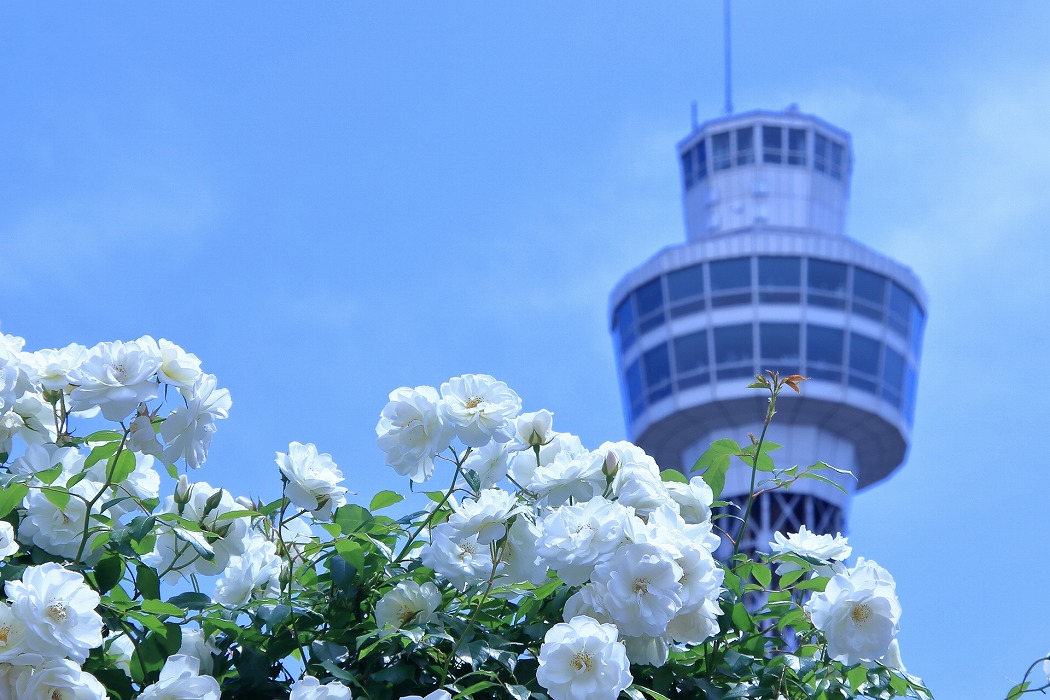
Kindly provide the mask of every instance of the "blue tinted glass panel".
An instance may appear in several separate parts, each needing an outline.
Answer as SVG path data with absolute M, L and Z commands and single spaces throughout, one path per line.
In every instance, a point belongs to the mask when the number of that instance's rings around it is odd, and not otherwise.
M 625 374 L 630 414 L 632 418 L 637 417 L 644 407 L 643 385 L 642 380 L 641 369 L 637 361 L 628 366 Z
M 663 295 L 662 291 L 661 278 L 657 278 L 639 287 L 634 293 L 636 301 L 637 314 L 640 318 L 662 308 L 663 302 Z
M 634 342 L 636 335 L 634 326 L 633 303 L 629 295 L 617 308 L 614 314 L 614 328 L 619 338 L 619 346 L 621 350 L 625 349 Z
M 879 364 L 879 342 L 875 340 L 856 333 L 850 333 L 850 356 L 849 363 L 850 371 L 867 375 L 877 376 Z
M 703 295 L 703 264 L 698 264 L 692 266 L 673 271 L 667 275 L 669 297 L 672 302 L 682 299 L 690 298 Z
M 908 424 L 911 425 L 914 419 L 915 402 L 917 385 L 917 375 L 913 367 L 909 365 L 906 369 L 905 376 L 905 383 L 903 395 L 903 411 Z
M 761 359 L 764 361 L 768 360 L 794 363 L 797 367 L 800 351 L 800 329 L 797 323 L 760 323 L 760 345 Z
M 819 133 L 815 134 L 814 161 L 814 168 L 818 171 L 823 172 L 827 172 L 829 168 L 828 162 L 830 157 L 830 142 L 826 137 Z
M 808 264 L 808 285 L 810 289 L 836 293 L 844 293 L 846 289 L 847 268 L 846 264 L 814 259 L 809 259 Z
M 749 164 L 754 162 L 754 148 L 753 127 L 745 127 L 736 130 L 736 164 L 739 165 Z
M 720 365 L 731 363 L 749 362 L 753 359 L 752 324 L 741 324 L 714 329 L 716 363 Z
M 817 364 L 839 366 L 843 365 L 844 349 L 844 332 L 840 329 L 816 325 L 807 325 L 807 361 L 810 365 Z
M 893 349 L 887 346 L 884 351 L 883 372 L 883 396 L 899 407 L 900 403 L 899 399 L 903 388 L 905 362 L 904 357 Z
M 840 329 L 816 325 L 807 325 L 806 334 L 806 374 L 813 378 L 836 382 L 842 382 L 842 370 L 844 354 L 844 332 Z
M 713 167 L 715 171 L 724 170 L 729 168 L 731 164 L 730 155 L 730 135 L 728 131 L 722 133 L 713 135 L 711 139 Z
M 799 287 L 801 274 L 801 259 L 797 257 L 759 257 L 758 262 L 759 287 Z
M 698 181 L 706 179 L 707 175 L 707 163 L 706 150 L 704 140 L 700 140 L 695 149 L 696 158 L 697 164 L 696 173 Z
M 884 303 L 886 286 L 887 281 L 885 277 L 861 268 L 854 268 L 854 274 L 853 293 L 855 297 L 871 303 L 880 306 Z
M 680 375 L 708 369 L 709 361 L 706 331 L 691 333 L 674 339 L 674 349 L 676 373 Z
M 829 174 L 836 179 L 841 179 L 844 168 L 844 146 L 833 142 L 831 145 L 831 153 Z
M 751 286 L 750 258 L 744 257 L 710 262 L 710 280 L 712 292 L 722 290 L 737 289 Z
M 663 343 L 643 353 L 643 360 L 646 383 L 650 389 L 670 381 L 671 374 L 670 361 L 667 344 Z
M 782 129 L 780 127 L 762 126 L 763 152 L 763 161 L 767 163 L 781 163 L 783 159 Z
M 910 328 L 910 339 L 911 351 L 916 361 L 920 358 L 924 328 L 924 315 L 916 303 L 912 308 Z
M 791 128 L 788 133 L 788 164 L 806 166 L 807 142 L 805 129 L 797 129 Z
M 682 155 L 681 159 L 684 184 L 687 190 L 694 184 L 693 151 L 685 151 Z
M 911 308 L 914 302 L 910 294 L 896 283 L 891 283 L 889 298 L 889 306 L 890 310 L 889 319 L 889 324 L 893 330 L 907 337 L 909 332 L 909 323 L 911 316 Z

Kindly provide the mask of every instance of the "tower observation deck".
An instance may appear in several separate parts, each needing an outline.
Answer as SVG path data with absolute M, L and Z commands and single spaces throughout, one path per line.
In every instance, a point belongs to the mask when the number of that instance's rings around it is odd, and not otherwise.
M 844 532 L 851 495 L 889 477 L 905 460 L 911 430 L 927 302 L 920 280 L 910 269 L 844 235 L 853 158 L 849 134 L 792 106 L 784 111 L 757 111 L 721 117 L 702 124 L 677 145 L 682 175 L 686 243 L 666 248 L 624 276 L 610 295 L 611 326 L 628 430 L 633 441 L 653 456 L 661 467 L 688 470 L 714 439 L 759 434 L 767 397 L 747 387 L 750 377 L 767 369 L 809 377 L 800 396 L 783 396 L 767 438 L 785 446 L 771 455 L 780 468 L 823 461 L 854 473 L 856 480 L 823 471 L 846 491 L 809 478 L 758 499 L 742 547 L 764 549 L 775 531 L 794 532 L 803 524 L 816 533 Z M 721 498 L 740 503 L 748 495 L 750 472 L 740 463 L 731 469 Z

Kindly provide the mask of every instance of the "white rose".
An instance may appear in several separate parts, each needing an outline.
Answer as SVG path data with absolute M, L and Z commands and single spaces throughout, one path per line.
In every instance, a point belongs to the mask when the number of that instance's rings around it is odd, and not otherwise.
M 199 675 L 199 660 L 193 656 L 175 655 L 168 658 L 162 669 L 157 683 L 151 685 L 144 689 L 138 700 L 220 700 L 220 688 L 216 679 L 206 675 Z
M 597 453 L 580 453 L 559 452 L 549 464 L 539 466 L 535 469 L 528 488 L 533 492 L 546 504 L 552 506 L 562 505 L 571 499 L 580 502 L 589 500 L 604 493 L 606 486 L 606 477 L 602 470 L 604 458 Z
M 27 700 L 39 698 L 50 700 L 105 700 L 108 695 L 103 685 L 92 675 L 81 670 L 79 665 L 67 659 L 49 659 L 37 667 L 21 667 L 13 673 L 11 680 L 14 697 Z
M 288 700 L 351 700 L 352 696 L 350 689 L 336 680 L 321 686 L 319 679 L 307 676 L 293 683 L 290 689 L 290 695 Z
M 205 462 L 216 427 L 216 420 L 227 418 L 232 404 L 228 389 L 217 389 L 217 378 L 210 374 L 200 374 L 192 385 L 180 388 L 185 404 L 173 410 L 160 426 L 160 433 L 166 444 L 162 457 L 169 465 L 182 458 L 188 467 L 197 469 Z
M 609 558 L 620 544 L 624 541 L 631 524 L 632 515 L 628 509 L 598 496 L 584 503 L 559 507 L 544 517 L 538 524 L 540 532 L 537 543 L 537 552 L 547 566 L 555 570 L 563 582 L 569 585 L 581 585 L 588 580 L 596 564 Z
M 25 627 L 24 639 L 26 650 L 47 657 L 67 657 L 80 664 L 86 659 L 89 651 L 102 645 L 102 619 L 95 610 L 100 601 L 100 596 L 87 586 L 82 575 L 65 569 L 57 563 L 50 562 L 37 566 L 29 566 L 23 574 L 21 581 L 8 581 L 5 590 L 10 601 L 12 613 Z
M 19 546 L 15 538 L 15 532 L 13 527 L 8 521 L 0 521 L 0 559 L 6 558 L 18 552 Z
M 155 378 L 159 360 L 145 348 L 135 342 L 124 343 L 117 341 L 98 344 L 88 352 L 86 359 L 70 372 L 70 381 L 75 387 L 70 395 L 70 410 L 76 412 L 99 407 L 107 420 L 120 422 L 140 404 L 156 398 L 160 390 Z
M 463 537 L 477 536 L 479 543 L 484 545 L 501 539 L 507 532 L 506 522 L 521 510 L 514 495 L 501 489 L 487 489 L 480 492 L 476 499 L 466 499 L 461 503 L 453 502 L 453 512 L 447 522 Z
M 688 483 L 668 482 L 664 484 L 671 497 L 678 505 L 679 511 L 683 519 L 688 523 L 695 524 L 707 522 L 711 519 L 711 505 L 713 501 L 713 493 L 710 487 L 700 476 L 691 478 Z
M 469 447 L 481 447 L 490 441 L 507 442 L 512 438 L 515 430 L 514 420 L 521 410 L 521 398 L 504 383 L 488 375 L 466 374 L 443 383 L 440 389 L 443 415 L 454 428 L 458 439 Z
M 509 448 L 507 443 L 490 442 L 482 447 L 471 451 L 464 462 L 464 467 L 477 473 L 482 489 L 492 488 L 507 475 L 511 458 L 517 454 Z
M 885 655 L 898 630 L 901 611 L 892 577 L 884 569 L 873 562 L 861 559 L 856 566 L 832 577 L 823 592 L 816 593 L 806 605 L 815 626 L 823 632 L 828 644 L 828 653 L 832 658 L 848 665 L 877 660 Z
M 791 554 L 826 564 L 816 570 L 819 574 L 829 576 L 835 573 L 831 567 L 834 563 L 846 560 L 852 554 L 852 548 L 848 545 L 847 538 L 839 534 L 834 535 L 824 534 L 818 535 L 808 531 L 805 525 L 800 525 L 799 532 L 786 535 L 780 532 L 774 532 L 774 541 L 769 543 L 772 555 Z M 781 575 L 800 568 L 795 562 L 784 561 L 778 564 L 776 574 Z
M 436 390 L 428 385 L 414 388 L 400 387 L 389 394 L 389 401 L 383 409 L 376 429 L 378 446 L 384 451 L 387 465 L 403 476 L 407 476 L 414 482 L 423 482 L 431 477 L 434 467 L 433 456 L 446 449 L 454 436 L 455 431 L 445 420 L 439 408 L 441 402 Z
M 399 700 L 451 700 L 451 695 L 449 692 L 442 689 L 438 689 L 430 693 L 424 697 L 417 695 L 402 696 Z
M 489 546 L 479 543 L 477 536 L 462 537 L 447 523 L 442 523 L 432 530 L 430 543 L 424 545 L 420 555 L 422 563 L 447 579 L 452 586 L 464 591 L 468 586 L 485 580 L 491 575 L 493 565 Z
M 580 616 L 553 626 L 545 636 L 538 658 L 537 681 L 546 689 L 552 700 L 615 700 L 632 682 L 626 650 L 622 642 L 617 641 L 617 628 L 610 624 L 601 624 L 591 618 Z
M 441 594 L 433 583 L 427 582 L 421 585 L 413 581 L 400 581 L 395 588 L 385 594 L 377 604 L 375 613 L 377 628 L 381 630 L 388 628 L 399 629 L 408 626 L 424 626 L 433 616 L 441 602 Z
M 658 636 L 663 634 L 668 624 L 682 608 L 682 586 L 679 582 L 684 572 L 668 551 L 651 544 L 628 544 L 621 547 L 607 560 L 596 565 L 592 577 L 594 582 L 604 587 L 603 605 L 618 628 L 627 636 Z
M 179 346 L 163 338 L 158 341 L 149 336 L 144 336 L 136 341 L 158 359 L 157 377 L 163 383 L 181 387 L 191 387 L 201 373 L 199 358 L 195 355 L 186 352 Z
M 338 485 L 345 478 L 328 453 L 319 453 L 315 445 L 291 442 L 288 453 L 276 453 L 276 462 L 282 474 L 286 480 L 285 493 L 294 505 L 313 513 L 314 517 L 320 519 L 330 519 L 335 510 L 346 503 L 345 495 L 348 489 Z
M 277 555 L 276 545 L 261 535 L 256 535 L 249 538 L 245 551 L 242 555 L 233 556 L 220 578 L 216 581 L 213 598 L 215 602 L 228 607 L 237 607 L 245 604 L 258 595 L 275 597 L 280 591 L 279 580 L 282 561 Z
M 201 673 L 208 674 L 212 672 L 214 664 L 213 654 L 219 654 L 219 648 L 205 637 L 203 631 L 199 628 L 182 627 L 182 640 L 178 654 L 192 657 L 198 660 L 198 667 Z
M 516 420 L 516 438 L 524 445 L 535 447 L 547 444 L 554 436 L 552 430 L 553 414 L 545 409 L 532 413 L 522 413 Z

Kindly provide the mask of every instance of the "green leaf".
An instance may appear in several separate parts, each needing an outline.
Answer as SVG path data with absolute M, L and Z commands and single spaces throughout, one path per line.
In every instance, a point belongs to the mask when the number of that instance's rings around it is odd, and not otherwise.
M 99 593 L 105 593 L 109 591 L 119 582 L 123 575 L 124 568 L 123 559 L 118 555 L 114 554 L 110 554 L 102 557 L 94 567 L 94 573 L 95 583 Z
M 117 452 L 119 445 L 119 440 L 113 442 L 105 443 L 93 448 L 85 460 L 84 465 L 84 470 L 87 470 L 103 459 L 107 459 Z
M 731 618 L 736 628 L 744 632 L 750 631 L 753 626 L 752 620 L 744 605 L 738 603 L 733 605 L 731 613 Z
M 344 539 L 340 539 L 335 541 L 336 550 L 342 558 L 356 570 L 359 571 L 363 570 L 365 566 L 365 554 L 362 546 L 358 543 L 354 541 Z
M 754 578 L 764 589 L 769 589 L 772 578 L 771 570 L 764 566 L 756 564 L 751 570 L 751 574 Z
M 0 492 L 0 517 L 4 517 L 20 504 L 27 494 L 29 489 L 25 483 L 15 482 L 4 487 Z
M 1010 689 L 1005 700 L 1016 700 L 1022 696 L 1024 692 L 1026 692 L 1030 685 L 1029 681 L 1019 684 Z
M 662 470 L 660 474 L 663 482 L 688 483 L 689 480 L 680 471 L 671 469 Z
M 212 603 L 211 598 L 206 594 L 194 592 L 185 592 L 169 598 L 167 602 L 173 605 L 186 610 L 199 610 L 209 607 Z
M 109 478 L 111 484 L 118 484 L 124 481 L 134 471 L 136 464 L 134 453 L 129 450 L 123 450 L 116 458 L 115 463 L 111 462 L 107 467 L 107 471 Z
M 111 430 L 102 430 L 89 434 L 84 440 L 85 443 L 114 442 L 114 441 L 118 442 L 122 439 L 122 435 L 120 432 Z
M 39 480 L 48 485 L 52 484 L 62 472 L 62 465 L 58 464 L 53 467 L 35 473 L 34 476 Z
M 404 500 L 404 496 L 395 492 L 388 490 L 384 490 L 376 494 L 371 500 L 369 510 L 374 511 L 394 505 Z
M 145 599 L 150 599 L 157 600 L 160 598 L 159 579 L 157 572 L 152 568 L 141 563 L 136 565 L 136 583 L 139 591 Z
M 630 687 L 638 690 L 647 695 L 655 700 L 668 700 L 668 698 L 662 694 L 656 691 L 651 689 L 644 686 L 636 684 Z
M 213 560 L 215 556 L 214 551 L 206 539 L 201 533 L 192 531 L 182 527 L 174 527 L 173 532 L 178 538 L 190 544 L 201 557 L 209 561 Z
M 213 520 L 217 523 L 228 520 L 259 516 L 262 514 L 253 510 L 246 510 L 241 509 L 237 510 L 233 510 L 222 513 Z
M 834 481 L 822 475 L 807 471 L 800 474 L 798 478 L 805 478 L 818 480 L 831 485 L 843 493 L 847 493 L 846 489 L 842 486 Z
M 868 670 L 864 665 L 858 665 L 847 671 L 847 678 L 853 691 L 857 692 L 862 685 L 866 682 Z
M 174 604 L 153 599 L 142 600 L 140 607 L 143 612 L 158 615 L 168 615 L 184 617 L 185 613 L 184 609 Z
M 44 487 L 42 490 L 45 496 L 53 505 L 60 510 L 64 510 L 68 504 L 71 497 L 69 493 L 62 489 L 54 487 Z

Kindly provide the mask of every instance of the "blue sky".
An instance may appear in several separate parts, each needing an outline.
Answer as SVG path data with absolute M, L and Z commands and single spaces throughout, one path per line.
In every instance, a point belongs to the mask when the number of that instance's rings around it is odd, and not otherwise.
M 721 2 L 610 2 L 598 3 L 312 3 L 300 6 L 236 3 L 3 5 L 0 11 L 0 327 L 36 348 L 153 335 L 181 343 L 232 391 L 234 406 L 199 477 L 239 493 L 273 497 L 278 490 L 273 454 L 297 439 L 331 453 L 363 502 L 376 490 L 402 487 L 375 446 L 373 427 L 388 392 L 399 385 L 434 384 L 464 372 L 490 372 L 516 388 L 529 408 L 555 411 L 555 428 L 578 433 L 588 446 L 626 437 L 606 320 L 608 291 L 624 272 L 683 236 L 675 143 L 688 133 L 692 101 L 703 119 L 722 111 Z M 875 3 L 749 1 L 734 8 L 734 102 L 738 111 L 795 104 L 851 132 L 855 157 L 849 233 L 914 268 L 927 286 L 930 307 L 912 451 L 899 475 L 855 499 L 849 525 L 855 551 L 893 571 L 904 608 L 901 639 L 905 662 L 945 700 L 1002 696 L 1031 659 L 1050 650 L 1045 451 L 1050 246 L 1045 235 L 1050 213 L 1050 58 L 1050 5 L 1037 0 L 1006 3 L 886 1 Z

